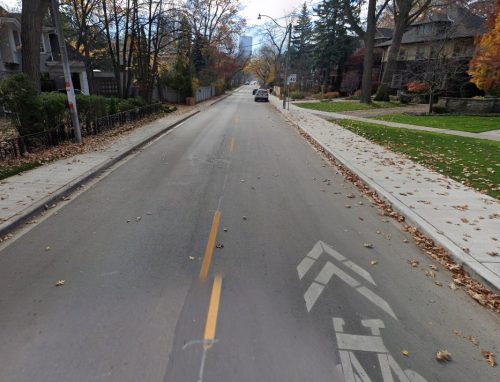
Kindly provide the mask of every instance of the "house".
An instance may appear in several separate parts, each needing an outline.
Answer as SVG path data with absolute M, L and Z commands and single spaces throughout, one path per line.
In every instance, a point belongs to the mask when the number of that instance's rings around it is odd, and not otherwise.
M 399 50 L 396 68 L 392 77 L 390 87 L 394 92 L 405 87 L 411 81 L 423 81 L 428 82 L 439 81 L 437 88 L 448 94 L 459 94 L 472 91 L 467 72 L 468 64 L 474 53 L 474 40 L 484 29 L 484 19 L 457 5 L 451 5 L 440 12 L 430 13 L 425 19 L 410 26 L 403 36 L 400 50 Z M 377 43 L 376 47 L 383 50 L 382 61 L 382 70 L 387 60 L 388 52 L 392 39 Z
M 363 70 L 363 66 L 365 47 L 360 46 L 349 56 L 344 64 L 340 86 L 340 91 L 344 94 L 351 95 L 355 91 L 361 88 Z M 375 48 L 373 56 L 372 85 L 375 90 L 378 87 L 381 75 L 383 48 Z M 377 45 L 392 39 L 393 29 L 387 28 L 376 28 L 375 43 Z M 360 41 L 360 45 L 362 45 L 362 41 Z
M 21 49 L 21 26 L 19 13 L 10 13 L 0 7 L 0 79 L 15 73 L 20 72 L 22 68 Z M 54 26 L 43 26 L 40 42 L 40 66 L 42 90 L 47 91 L 53 91 L 65 88 L 65 84 L 57 35 Z M 67 46 L 68 56 L 74 88 L 81 91 L 82 94 L 89 94 L 89 89 L 86 69 L 80 54 L 72 46 Z

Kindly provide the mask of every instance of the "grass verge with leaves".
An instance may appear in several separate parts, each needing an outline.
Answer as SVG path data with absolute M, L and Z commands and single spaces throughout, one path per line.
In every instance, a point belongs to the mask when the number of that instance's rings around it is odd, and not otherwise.
M 376 117 L 374 119 L 382 120 L 392 122 L 408 124 L 444 129 L 456 130 L 477 133 L 500 129 L 500 117 L 490 116 L 476 116 L 442 115 L 435 116 L 400 114 L 390 114 Z
M 360 110 L 370 110 L 374 109 L 387 108 L 404 107 L 405 105 L 395 102 L 382 102 L 376 101 L 369 104 L 351 101 L 338 101 L 333 102 L 322 102 L 302 103 L 298 103 L 295 105 L 303 108 L 321 111 L 330 112 L 344 112 Z
M 401 129 L 368 123 L 349 120 L 335 120 L 334 122 L 374 142 L 384 146 L 393 151 L 404 154 L 416 162 L 441 173 L 500 200 L 500 142 L 470 138 L 409 129 Z

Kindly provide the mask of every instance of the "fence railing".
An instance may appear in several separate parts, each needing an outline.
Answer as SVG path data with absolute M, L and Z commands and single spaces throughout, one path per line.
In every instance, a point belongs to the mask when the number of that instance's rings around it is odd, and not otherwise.
M 70 140 L 74 138 L 74 130 L 65 126 L 58 126 L 56 128 L 36 133 L 5 140 L 0 142 L 0 161 L 18 158 L 28 153 L 35 153 L 47 148 L 57 146 L 63 142 Z M 81 124 L 82 134 L 84 136 L 96 135 L 119 127 L 127 123 L 141 119 L 147 116 L 161 111 L 162 105 L 159 103 L 137 108 L 107 116 L 86 121 Z

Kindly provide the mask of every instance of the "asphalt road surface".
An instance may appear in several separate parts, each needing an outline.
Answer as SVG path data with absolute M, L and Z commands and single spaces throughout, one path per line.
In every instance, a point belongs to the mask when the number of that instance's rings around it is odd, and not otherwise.
M 480 350 L 500 352 L 500 318 L 477 304 L 463 292 L 449 289 L 450 276 L 439 265 L 432 278 L 424 274 L 432 263 L 393 222 L 388 220 L 328 163 L 267 103 L 254 103 L 251 86 L 246 86 L 141 150 L 61 208 L 2 248 L 0 255 L 0 382 L 110 381 L 125 382 L 205 382 L 448 381 L 499 381 L 499 369 L 487 365 Z M 436 362 L 435 355 L 440 350 L 451 352 L 451 362 Z M 408 260 L 419 260 L 418 268 L 410 266 Z M 55 287 L 58 280 L 65 280 L 64 286 Z

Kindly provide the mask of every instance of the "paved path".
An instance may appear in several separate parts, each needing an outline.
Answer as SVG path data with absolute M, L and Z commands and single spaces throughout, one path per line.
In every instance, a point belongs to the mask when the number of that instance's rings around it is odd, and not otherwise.
M 459 262 L 466 265 L 500 291 L 500 204 L 496 199 L 480 193 L 440 174 L 430 170 L 380 146 L 341 127 L 324 119 L 325 113 L 321 113 L 321 118 L 308 110 L 291 105 L 289 111 L 283 111 L 275 97 L 270 99 L 280 111 L 311 135 L 364 180 L 374 188 L 387 196 L 395 206 L 405 214 L 410 221 L 416 222 L 432 237 L 448 249 Z M 353 118 L 337 113 L 326 113 L 341 118 Z M 357 120 L 368 120 L 357 116 Z
M 499 353 L 500 316 L 483 308 L 460 290 L 449 289 L 450 274 L 423 254 L 406 233 L 380 215 L 375 207 L 329 163 L 268 103 L 254 103 L 250 85 L 190 119 L 121 162 L 90 187 L 56 209 L 52 209 L 28 231 L 0 245 L 0 381 L 5 382 L 139 382 L 329 382 L 336 381 L 486 382 L 498 380 L 499 369 L 489 367 L 480 354 L 481 349 Z M 433 357 L 440 348 L 452 353 L 452 363 L 440 364 Z M 436 279 L 424 276 L 430 265 L 436 266 Z M 407 264 L 410 258 L 421 263 L 416 269 Z M 467 336 L 475 337 L 481 345 L 475 346 Z M 61 279 L 65 285 L 54 286 Z
M 300 108 L 300 109 L 321 117 L 321 118 L 329 120 L 336 119 L 346 119 L 393 127 L 400 128 L 433 132 L 465 137 L 500 141 L 500 129 L 481 133 L 474 133 L 456 130 L 442 129 L 399 123 L 368 118 L 355 115 L 354 112 L 339 113 L 319 111 L 315 110 Z M 402 111 L 400 107 L 399 111 Z

